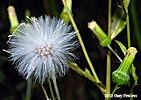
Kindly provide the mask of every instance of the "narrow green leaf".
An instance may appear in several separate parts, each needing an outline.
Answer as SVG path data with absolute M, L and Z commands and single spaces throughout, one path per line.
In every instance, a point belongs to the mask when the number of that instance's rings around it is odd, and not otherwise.
M 116 40 L 114 41 L 118 44 L 124 55 L 126 54 L 126 50 L 128 50 L 126 48 L 120 41 Z

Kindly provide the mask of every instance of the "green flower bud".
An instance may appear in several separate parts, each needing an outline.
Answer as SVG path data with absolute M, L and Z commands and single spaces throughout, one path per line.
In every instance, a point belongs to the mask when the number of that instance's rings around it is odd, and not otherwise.
M 8 6 L 8 10 L 7 8 L 8 12 L 8 14 L 11 26 L 10 31 L 11 33 L 16 29 L 19 24 L 16 13 L 15 8 L 12 6 Z
M 129 84 L 127 83 L 131 80 L 130 79 L 129 73 L 133 62 L 136 54 L 137 52 L 136 48 L 132 47 L 130 47 L 126 52 L 126 54 L 122 62 L 117 70 L 112 73 L 112 78 L 113 82 L 114 82 L 119 85 L 124 85 Z
M 95 21 L 91 21 L 93 22 L 88 23 L 88 28 L 92 31 L 99 41 L 101 46 L 106 46 L 110 45 L 111 41 L 110 39 L 106 34 L 99 26 Z

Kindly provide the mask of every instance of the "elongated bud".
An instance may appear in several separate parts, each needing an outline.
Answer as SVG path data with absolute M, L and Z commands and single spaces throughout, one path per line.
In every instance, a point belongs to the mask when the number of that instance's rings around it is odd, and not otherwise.
M 93 22 L 88 23 L 88 28 L 92 31 L 99 41 L 101 46 L 106 46 L 110 45 L 111 41 L 110 39 L 106 34 L 99 26 L 95 21 L 91 21 Z
M 66 21 L 67 22 L 71 21 L 70 20 L 70 19 L 65 7 L 64 7 L 60 15 L 60 17 Z M 72 11 L 72 0 L 66 0 L 66 3 L 68 8 L 71 13 Z
M 11 26 L 10 31 L 11 33 L 16 29 L 19 24 L 16 13 L 15 8 L 13 6 L 9 6 L 7 10 L 8 10 L 8 13 Z
M 132 47 L 130 47 L 127 51 L 125 56 L 122 62 L 117 70 L 112 73 L 112 78 L 113 82 L 114 82 L 119 85 L 126 85 L 130 80 L 130 78 L 129 73 L 133 62 L 136 54 L 137 52 L 136 48 Z

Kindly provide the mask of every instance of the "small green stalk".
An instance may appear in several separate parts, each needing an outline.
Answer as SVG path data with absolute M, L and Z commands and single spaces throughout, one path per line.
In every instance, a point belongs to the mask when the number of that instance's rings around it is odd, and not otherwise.
M 101 46 L 104 46 L 102 47 L 110 45 L 111 41 L 110 39 L 106 34 L 95 21 L 91 21 L 93 22 L 88 23 L 88 28 L 92 31 L 99 41 Z
M 132 64 L 134 60 L 135 56 L 137 52 L 136 48 L 132 47 L 130 47 L 127 51 L 125 57 L 121 63 L 118 69 L 112 73 L 112 78 L 113 82 L 114 82 L 118 85 L 124 85 L 128 84 L 128 83 L 130 80 L 130 75 L 129 77 L 130 70 L 132 66 Z
M 55 100 L 55 98 L 52 86 L 50 79 L 48 79 L 48 82 L 51 95 L 52 99 L 53 100 Z
M 52 79 L 54 86 L 57 97 L 57 100 L 61 100 L 58 88 L 56 78 L 53 74 L 52 77 Z
M 47 92 L 44 87 L 43 84 L 40 84 L 45 96 L 46 100 L 50 100 L 48 97 Z

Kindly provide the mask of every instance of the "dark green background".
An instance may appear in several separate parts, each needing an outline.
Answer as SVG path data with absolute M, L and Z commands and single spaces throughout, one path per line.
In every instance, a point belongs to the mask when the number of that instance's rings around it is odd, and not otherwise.
M 59 13 L 61 13 L 63 6 L 61 0 L 0 0 L 0 100 L 24 100 L 25 96 L 26 88 L 26 80 L 19 75 L 17 71 L 13 68 L 15 65 L 8 61 L 8 54 L 2 51 L 2 49 L 7 49 L 6 41 L 7 41 L 9 33 L 10 25 L 7 13 L 7 8 L 9 5 L 13 5 L 15 7 L 17 14 L 19 22 L 24 21 L 25 19 L 25 10 L 28 9 L 30 10 L 32 16 L 38 17 L 46 14 L 50 16 L 59 16 Z M 107 16 L 108 0 L 73 0 L 73 10 L 72 8 L 74 19 L 79 29 L 87 49 L 90 57 L 93 63 L 97 73 L 99 77 L 105 85 L 106 56 L 107 48 L 102 48 L 99 44 L 97 40 L 93 35 L 91 31 L 87 28 L 87 23 L 93 20 L 97 21 L 97 22 L 106 33 L 107 31 Z M 100 91 L 93 83 L 86 79 L 78 75 L 72 70 L 70 68 L 70 71 L 63 78 L 59 78 L 57 79 L 62 100 L 104 100 L 104 96 L 102 95 Z M 141 84 L 141 63 L 141 59 L 140 52 L 138 52 L 134 62 L 137 69 L 137 74 L 139 77 L 138 86 L 136 86 L 134 90 L 134 94 L 138 94 L 138 98 L 141 98 Z M 42 91 L 40 86 L 37 81 L 37 83 L 34 87 L 34 89 L 32 92 L 32 100 L 45 100 L 45 98 Z M 134 30 L 132 22 L 135 20 L 131 20 L 132 16 L 130 12 L 130 18 L 131 36 L 132 46 L 138 47 L 135 35 L 136 33 Z M 86 67 L 89 68 L 87 63 L 82 52 L 80 48 L 79 52 L 80 58 L 77 62 L 81 67 L 83 70 L 85 66 Z M 141 25 L 141 8 L 140 10 L 141 5 L 141 1 L 139 0 L 135 0 L 135 4 L 137 12 L 139 25 Z M 127 45 L 126 34 L 126 30 L 125 30 L 115 39 L 117 39 L 122 42 L 126 47 Z M 120 63 L 117 58 L 116 60 L 114 55 L 112 55 L 112 70 L 116 70 Z M 130 90 L 128 86 L 123 86 L 115 93 L 120 94 L 124 93 L 129 94 Z M 119 3 L 120 0 L 111 0 L 113 1 L 112 6 L 112 14 Z M 123 56 L 118 46 L 114 44 L 112 44 L 112 45 L 116 51 L 117 50 L 120 56 L 123 58 Z M 48 83 L 43 83 L 46 88 L 49 93 Z M 112 85 L 112 90 L 115 84 L 113 82 Z M 112 99 L 115 100 L 117 99 Z

